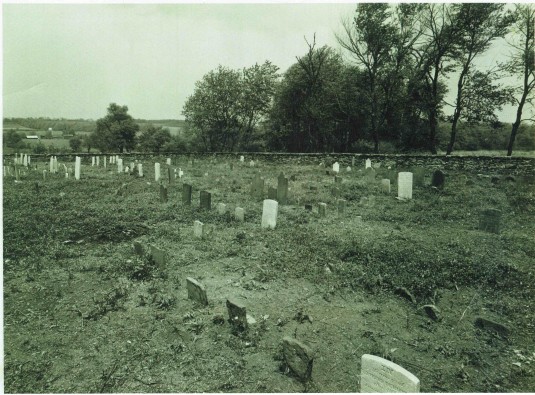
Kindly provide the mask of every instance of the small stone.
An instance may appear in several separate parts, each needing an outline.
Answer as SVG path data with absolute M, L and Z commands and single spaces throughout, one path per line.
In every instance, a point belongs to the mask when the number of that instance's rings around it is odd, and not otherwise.
M 433 320 L 436 321 L 440 320 L 440 311 L 436 306 L 432 305 L 424 305 L 422 308 L 427 315 Z
M 283 337 L 283 354 L 284 360 L 289 369 L 303 382 L 307 381 L 311 378 L 313 366 L 313 361 L 314 359 L 313 354 L 309 347 L 300 342 L 299 341 L 289 337 Z
M 474 323 L 475 326 L 481 329 L 496 333 L 503 337 L 507 338 L 510 334 L 510 330 L 505 326 L 501 324 L 481 317 L 477 317 Z
M 415 298 L 406 288 L 402 287 L 398 287 L 395 291 L 395 294 L 400 296 L 408 300 L 414 304 L 416 304 L 416 300 Z

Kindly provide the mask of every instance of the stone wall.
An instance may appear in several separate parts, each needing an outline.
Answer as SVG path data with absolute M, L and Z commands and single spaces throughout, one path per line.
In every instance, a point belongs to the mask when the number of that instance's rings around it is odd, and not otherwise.
M 245 157 L 246 162 L 253 160 L 282 163 L 309 164 L 318 164 L 322 162 L 330 166 L 333 162 L 338 161 L 341 167 L 352 166 L 352 158 L 355 158 L 355 168 L 364 168 L 365 160 L 369 158 L 374 163 L 381 162 L 381 166 L 390 167 L 399 171 L 407 171 L 419 166 L 431 169 L 462 170 L 485 174 L 505 174 L 535 176 L 535 157 L 505 157 L 476 156 L 414 155 L 390 154 L 370 154 L 336 153 L 331 154 L 319 153 L 255 153 L 239 152 L 237 153 L 168 153 L 157 155 L 150 153 L 128 153 L 118 154 L 127 161 L 141 159 L 155 161 L 159 159 L 164 164 L 166 157 L 197 158 L 216 158 L 220 160 L 238 161 L 241 154 Z M 57 157 L 65 161 L 74 161 L 75 156 L 88 157 L 94 156 L 96 154 L 58 154 Z M 32 160 L 49 160 L 50 155 L 35 155 L 31 155 Z M 11 155 L 3 158 L 9 160 Z

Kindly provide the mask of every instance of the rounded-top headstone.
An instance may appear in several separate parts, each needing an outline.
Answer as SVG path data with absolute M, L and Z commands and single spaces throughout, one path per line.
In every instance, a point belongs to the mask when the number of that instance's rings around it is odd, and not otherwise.
M 420 381 L 416 376 L 400 366 L 388 360 L 373 355 L 363 354 L 361 362 L 361 388 L 360 392 L 367 393 L 415 393 L 420 391 Z

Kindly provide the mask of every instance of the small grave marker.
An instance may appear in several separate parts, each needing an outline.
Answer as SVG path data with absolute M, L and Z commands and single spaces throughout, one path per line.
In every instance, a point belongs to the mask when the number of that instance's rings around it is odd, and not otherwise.
M 163 204 L 164 203 L 168 201 L 168 188 L 162 184 L 160 184 L 160 200 Z
M 381 191 L 386 194 L 390 194 L 391 185 L 390 180 L 391 179 L 382 179 L 381 182 Z
M 501 217 L 501 211 L 497 209 L 486 209 L 481 212 L 479 220 L 479 229 L 486 232 L 500 234 Z
M 171 158 L 167 158 L 166 161 L 166 163 L 169 167 L 171 164 Z
M 222 203 L 218 203 L 216 206 L 217 210 L 219 215 L 225 215 L 227 212 L 227 208 L 226 204 Z
M 252 159 L 249 163 L 250 167 L 254 167 L 255 165 L 255 163 Z
M 349 172 L 351 171 L 351 167 L 349 166 L 347 166 L 346 171 Z
M 288 196 L 288 178 L 286 178 L 282 172 L 281 172 L 278 177 L 277 195 L 277 199 L 278 203 L 283 204 L 281 205 L 287 204 Z
M 167 261 L 167 256 L 166 252 L 153 245 L 151 245 L 151 257 L 155 264 L 161 267 L 165 266 Z
M 106 168 L 107 168 L 107 164 L 106 159 L 107 159 L 105 155 L 103 158 L 103 167 Z
M 343 215 L 345 212 L 346 204 L 346 200 L 344 199 L 339 199 L 337 203 L 338 209 L 338 213 L 339 215 Z
M 195 222 L 194 220 L 194 233 L 195 237 L 199 238 L 203 238 L 204 236 L 204 224 L 200 221 L 196 220 Z
M 278 210 L 278 202 L 274 200 L 267 199 L 263 201 L 263 210 L 261 228 L 269 228 L 274 229 L 276 226 Z
M 141 163 L 139 163 L 138 166 L 138 175 L 139 177 L 143 177 L 143 168 Z
M 118 169 L 118 173 L 123 173 L 123 159 L 121 158 L 117 158 L 116 162 L 117 162 Z
M 229 322 L 232 326 L 233 332 L 242 332 L 247 330 L 248 326 L 246 310 L 245 306 L 235 301 L 230 301 L 232 300 L 227 299 L 226 304 L 228 310 L 229 318 Z
M 326 212 L 327 204 L 325 203 L 319 203 L 318 206 L 318 213 L 321 217 L 325 217 L 326 216 Z
M 414 375 L 400 366 L 388 360 L 373 355 L 363 354 L 361 362 L 360 392 L 363 393 L 400 393 L 416 393 L 420 391 L 420 380 Z
M 100 165 L 100 157 L 98 156 L 96 156 L 96 166 L 99 167 Z
M 240 156 L 240 162 L 244 162 L 244 156 Z
M 433 173 L 432 178 L 431 185 L 439 189 L 443 189 L 445 180 L 445 176 L 443 172 L 440 170 L 435 170 Z
M 203 209 L 211 210 L 211 193 L 210 193 L 206 191 L 200 191 L 200 208 Z
M 244 220 L 244 209 L 240 207 L 236 207 L 235 212 L 235 216 L 236 220 L 243 222 Z
M 160 179 L 160 163 L 155 163 L 155 180 L 157 183 Z
M 133 250 L 135 254 L 141 257 L 144 255 L 144 248 L 142 244 L 138 241 L 134 241 L 133 244 Z
M 192 193 L 192 186 L 189 184 L 183 184 L 182 193 L 182 203 L 186 205 L 191 205 Z
M 333 172 L 338 173 L 340 168 L 339 163 L 337 162 L 335 162 L 332 167 Z
M 258 173 L 254 178 L 251 185 L 251 195 L 256 199 L 262 199 L 263 197 L 264 184 L 264 180 Z
M 372 167 L 371 160 L 372 159 L 366 159 L 365 164 L 365 169 L 370 168 Z
M 81 166 L 81 158 L 77 156 L 76 155 L 75 162 L 75 178 L 76 180 L 80 180 Z
M 287 336 L 283 338 L 283 352 L 284 360 L 289 369 L 302 381 L 307 381 L 311 378 L 313 366 L 313 361 L 314 359 L 313 354 L 310 348 L 297 340 Z
M 93 156 L 91 157 L 92 161 L 91 165 L 92 167 L 95 166 L 95 156 Z
M 204 286 L 200 283 L 191 277 L 187 277 L 186 280 L 187 290 L 188 294 L 188 298 L 193 300 L 204 306 L 208 305 L 206 290 Z
M 404 200 L 405 199 L 412 199 L 412 188 L 413 174 L 410 172 L 399 172 L 398 175 L 398 199 Z

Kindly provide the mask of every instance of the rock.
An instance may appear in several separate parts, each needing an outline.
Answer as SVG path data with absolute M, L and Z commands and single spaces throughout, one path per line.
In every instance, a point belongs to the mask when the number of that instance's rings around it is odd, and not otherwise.
M 284 360 L 289 369 L 302 381 L 307 381 L 311 378 L 313 365 L 313 354 L 309 347 L 294 339 L 289 337 L 283 337 L 283 352 Z
M 397 287 L 394 293 L 410 301 L 411 303 L 416 304 L 416 300 L 415 298 L 406 288 L 402 287 Z
M 499 323 L 481 317 L 477 317 L 474 324 L 477 328 L 486 330 L 487 331 L 496 333 L 502 337 L 506 338 L 510 335 L 510 330 L 505 326 Z
M 440 311 L 436 306 L 432 305 L 424 305 L 422 308 L 429 318 L 430 318 L 435 321 L 437 321 L 441 319 L 440 315 Z

